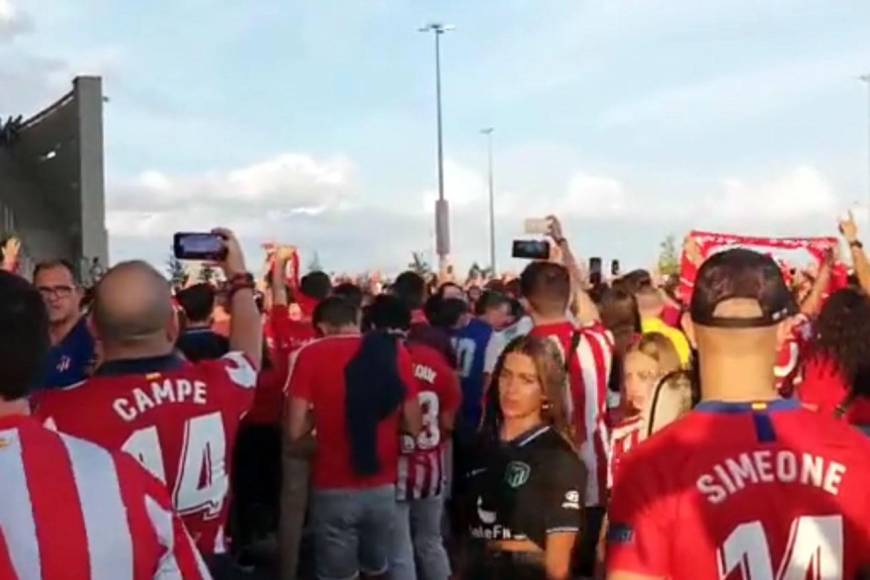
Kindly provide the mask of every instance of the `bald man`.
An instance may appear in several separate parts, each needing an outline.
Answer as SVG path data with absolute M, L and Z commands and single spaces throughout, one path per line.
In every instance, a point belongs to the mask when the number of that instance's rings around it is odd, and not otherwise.
M 36 412 L 48 425 L 111 449 L 121 449 L 131 454 L 168 486 L 176 508 L 208 561 L 215 563 L 225 551 L 224 532 L 228 510 L 229 475 L 238 425 L 252 404 L 262 349 L 262 329 L 253 294 L 253 278 L 246 270 L 243 254 L 233 233 L 226 230 L 214 230 L 225 239 L 226 258 L 220 265 L 228 281 L 232 315 L 229 353 L 221 359 L 192 363 L 181 358 L 173 348 L 180 331 L 167 280 L 145 262 L 126 262 L 113 267 L 97 286 L 91 320 L 92 330 L 100 346 L 102 362 L 91 379 L 67 390 L 46 393 L 35 400 Z

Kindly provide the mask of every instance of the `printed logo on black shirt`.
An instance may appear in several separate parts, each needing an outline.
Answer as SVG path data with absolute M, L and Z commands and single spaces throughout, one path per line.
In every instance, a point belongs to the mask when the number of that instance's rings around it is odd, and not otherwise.
M 511 487 L 515 489 L 522 486 L 528 482 L 531 471 L 530 466 L 526 463 L 518 461 L 511 461 L 507 466 L 505 473 L 505 482 Z

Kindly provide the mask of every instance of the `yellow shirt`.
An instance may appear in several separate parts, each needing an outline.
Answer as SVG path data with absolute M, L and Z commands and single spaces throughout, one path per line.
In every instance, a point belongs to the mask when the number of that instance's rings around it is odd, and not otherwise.
M 688 341 L 683 332 L 668 325 L 664 321 L 659 318 L 648 318 L 641 321 L 642 334 L 659 333 L 664 335 L 671 341 L 675 348 L 679 357 L 681 365 L 685 368 L 689 366 L 691 355 L 691 349 Z

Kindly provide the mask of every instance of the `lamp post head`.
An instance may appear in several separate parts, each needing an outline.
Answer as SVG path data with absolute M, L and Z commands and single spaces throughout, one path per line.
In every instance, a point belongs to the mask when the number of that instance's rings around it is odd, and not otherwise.
M 870 74 L 866 74 L 859 76 L 858 79 L 864 82 L 870 83 Z
M 456 26 L 450 25 L 446 25 L 439 23 L 430 23 L 425 26 L 419 29 L 420 32 L 429 32 L 431 31 L 437 34 L 443 34 L 450 31 L 454 30 Z
M 494 129 L 495 128 L 489 127 L 491 128 L 485 128 L 480 130 L 480 133 L 486 135 L 490 135 L 493 133 Z

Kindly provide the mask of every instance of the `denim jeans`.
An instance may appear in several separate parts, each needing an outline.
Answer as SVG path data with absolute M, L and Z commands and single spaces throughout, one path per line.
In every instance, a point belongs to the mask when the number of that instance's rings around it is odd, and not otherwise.
M 386 573 L 389 568 L 389 555 L 397 504 L 394 484 L 365 490 L 315 490 L 312 495 L 311 516 L 315 545 L 315 561 L 316 575 L 319 580 L 354 580 L 360 573 L 374 577 Z
M 449 559 L 444 545 L 442 533 L 442 519 L 444 507 L 443 495 L 424 499 L 399 502 L 396 515 L 390 561 L 390 580 L 417 580 L 418 572 L 421 580 L 448 580 L 451 574 Z

